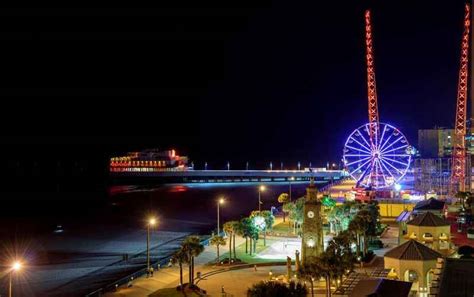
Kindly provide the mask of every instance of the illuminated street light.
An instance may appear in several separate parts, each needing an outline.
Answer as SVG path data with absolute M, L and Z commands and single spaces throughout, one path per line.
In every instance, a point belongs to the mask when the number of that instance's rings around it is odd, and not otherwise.
M 264 185 L 260 185 L 262 186 L 259 186 L 258 195 L 258 208 L 260 213 L 261 209 L 261 203 L 262 205 L 261 198 L 261 192 L 265 191 L 265 189 L 266 189 Z
M 224 203 L 225 202 L 224 198 L 220 198 L 219 200 L 218 198 L 217 205 L 217 234 L 219 237 L 220 233 L 220 205 Z
M 157 222 L 156 219 L 157 218 L 152 217 L 150 218 L 149 218 L 147 226 L 147 275 L 151 274 L 150 273 L 150 231 L 151 227 L 155 226 Z
M 18 261 L 17 261 L 12 264 L 10 273 L 9 274 L 9 292 L 8 296 L 11 297 L 12 297 L 12 293 L 13 277 L 13 273 L 16 272 L 20 271 L 22 267 L 22 264 Z

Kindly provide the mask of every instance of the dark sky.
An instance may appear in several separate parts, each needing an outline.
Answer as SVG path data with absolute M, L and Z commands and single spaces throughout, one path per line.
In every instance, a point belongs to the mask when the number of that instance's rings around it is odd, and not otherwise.
M 350 132 L 367 121 L 367 110 L 363 11 L 368 4 L 363 1 L 255 1 L 260 6 L 218 7 L 99 8 L 0 9 L 1 51 L 0 79 L 3 108 L 1 117 L 3 165 L 12 167 L 16 163 L 85 161 L 98 172 L 109 154 L 155 147 L 176 148 L 190 156 L 198 167 L 205 159 L 215 168 L 224 167 L 225 160 L 242 167 L 246 160 L 262 166 L 270 161 L 295 165 L 298 160 L 319 165 L 341 158 L 342 145 Z M 464 1 L 445 1 L 380 1 L 372 5 L 376 70 L 381 120 L 398 126 L 415 145 L 418 128 L 453 125 Z

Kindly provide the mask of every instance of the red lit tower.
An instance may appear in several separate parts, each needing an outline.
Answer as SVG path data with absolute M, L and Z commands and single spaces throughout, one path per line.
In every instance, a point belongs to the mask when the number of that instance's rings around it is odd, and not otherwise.
M 451 172 L 451 177 L 452 191 L 465 191 L 466 185 L 466 160 L 467 156 L 466 151 L 466 130 L 467 108 L 468 73 L 469 53 L 470 18 L 470 7 L 467 3 L 465 7 L 464 30 L 462 40 L 461 55 L 457 97 L 455 127 L 453 153 L 453 160 Z
M 366 50 L 367 74 L 368 100 L 369 129 L 370 140 L 370 144 L 373 152 L 377 153 L 375 148 L 378 146 L 379 132 L 379 119 L 376 86 L 375 72 L 373 52 L 372 34 L 371 15 L 370 10 L 366 10 L 365 15 L 365 28 Z M 370 175 L 371 184 L 373 184 L 377 174 L 377 170 L 371 170 L 371 177 Z M 373 161 L 370 168 L 377 168 Z

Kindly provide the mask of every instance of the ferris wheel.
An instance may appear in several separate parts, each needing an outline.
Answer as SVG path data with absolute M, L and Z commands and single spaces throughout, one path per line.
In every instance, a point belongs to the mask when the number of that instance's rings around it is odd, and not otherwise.
M 371 14 L 369 9 L 365 13 L 365 24 L 367 76 L 368 102 L 368 108 L 369 122 L 353 131 L 346 141 L 343 151 L 343 162 L 351 177 L 356 180 L 358 185 L 378 189 L 387 188 L 399 182 L 407 172 L 410 166 L 413 151 L 406 138 L 399 129 L 391 125 L 379 122 L 378 103 L 376 85 L 372 37 Z
M 351 177 L 360 185 L 377 189 L 389 187 L 394 185 L 400 181 L 407 172 L 410 166 L 413 153 L 413 149 L 409 144 L 406 138 L 400 130 L 391 125 L 379 122 L 380 138 L 375 141 L 371 145 L 370 132 L 370 124 L 368 123 L 353 131 L 345 142 L 343 153 L 343 162 Z

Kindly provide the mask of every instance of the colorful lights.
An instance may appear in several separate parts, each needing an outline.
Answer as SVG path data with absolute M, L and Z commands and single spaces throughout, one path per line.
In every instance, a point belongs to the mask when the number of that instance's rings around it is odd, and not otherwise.
M 110 158 L 110 172 L 151 172 L 172 171 L 179 170 L 177 171 L 187 170 L 188 158 L 184 156 L 180 156 L 176 154 L 175 150 L 162 151 L 154 150 L 146 150 L 142 152 L 132 152 L 127 154 L 127 156 L 116 157 Z
M 379 123 L 381 134 L 380 138 L 376 145 L 370 146 L 370 124 L 367 123 L 352 132 L 346 141 L 343 152 L 343 162 L 348 171 L 350 176 L 357 181 L 359 185 L 367 187 L 371 186 L 376 189 L 386 188 L 392 186 L 401 180 L 410 167 L 412 156 L 410 152 L 410 146 L 405 136 L 401 133 L 399 129 L 391 125 L 383 123 Z

